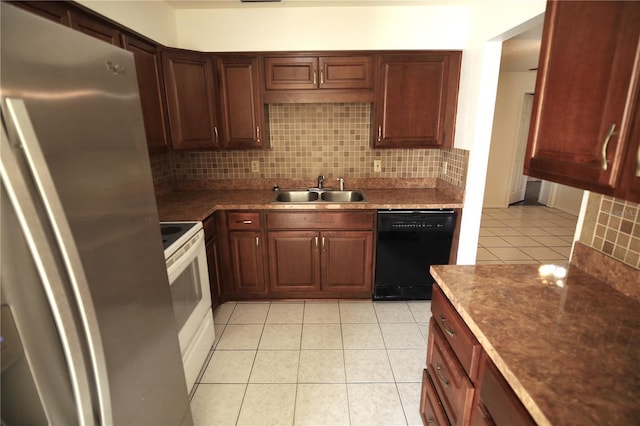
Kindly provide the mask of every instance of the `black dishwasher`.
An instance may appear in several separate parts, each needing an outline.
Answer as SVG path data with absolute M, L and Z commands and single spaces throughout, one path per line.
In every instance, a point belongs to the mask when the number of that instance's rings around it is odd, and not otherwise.
M 379 210 L 377 216 L 377 238 L 374 300 L 430 300 L 434 280 L 428 271 L 431 265 L 448 264 L 456 220 L 456 211 L 447 209 L 435 210 Z

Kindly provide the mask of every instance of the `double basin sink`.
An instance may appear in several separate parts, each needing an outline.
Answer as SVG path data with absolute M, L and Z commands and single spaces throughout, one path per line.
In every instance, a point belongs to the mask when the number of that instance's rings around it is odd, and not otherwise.
M 308 190 L 287 190 L 277 191 L 271 202 L 277 203 L 346 203 L 363 202 L 367 202 L 364 192 L 360 190 L 345 191 L 331 190 L 310 189 Z

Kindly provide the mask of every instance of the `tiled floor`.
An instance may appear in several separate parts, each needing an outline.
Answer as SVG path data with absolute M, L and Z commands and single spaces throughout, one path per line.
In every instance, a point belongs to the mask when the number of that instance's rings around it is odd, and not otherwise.
M 418 411 L 422 370 L 425 364 L 430 302 L 319 301 L 315 302 L 229 302 L 219 307 L 215 314 L 217 340 L 208 365 L 199 381 L 191 403 L 195 425 L 422 425 Z
M 483 209 L 477 257 L 477 264 L 483 264 L 536 263 L 568 260 L 570 254 L 577 221 L 577 216 L 544 206 L 512 206 L 508 208 L 487 208 Z

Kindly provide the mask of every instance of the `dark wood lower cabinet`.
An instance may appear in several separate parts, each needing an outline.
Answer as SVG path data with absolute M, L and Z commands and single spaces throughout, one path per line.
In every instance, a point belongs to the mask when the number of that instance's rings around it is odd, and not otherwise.
M 427 354 L 427 367 L 423 375 L 420 413 L 425 426 L 438 425 L 515 426 L 531 426 L 536 424 L 512 389 L 481 347 L 464 322 L 438 287 L 434 285 L 434 296 L 432 300 L 432 317 L 430 324 Z
M 216 225 L 216 214 L 209 216 L 203 223 L 203 226 L 205 234 L 205 243 L 209 278 L 212 304 L 212 309 L 215 309 L 222 301 L 221 299 L 222 293 L 220 277 L 219 254 L 219 246 Z
M 270 291 L 275 292 L 283 292 L 287 293 L 315 291 L 320 291 L 320 260 L 318 242 L 318 233 L 314 231 L 276 231 L 268 233 Z
M 233 281 L 235 290 L 249 295 L 254 294 L 262 294 L 266 291 L 264 266 L 264 255 L 263 248 L 262 233 L 258 231 L 234 231 L 229 233 L 233 273 Z

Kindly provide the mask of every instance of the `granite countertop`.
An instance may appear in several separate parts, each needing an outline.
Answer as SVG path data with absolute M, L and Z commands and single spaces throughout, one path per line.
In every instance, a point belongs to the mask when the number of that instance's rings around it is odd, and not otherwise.
M 275 192 L 271 190 L 256 189 L 210 190 L 187 190 L 167 192 L 157 196 L 157 201 L 160 221 L 196 220 L 201 222 L 217 210 L 248 209 L 293 210 L 325 210 L 348 209 L 353 210 L 368 209 L 398 209 L 459 208 L 463 207 L 462 197 L 458 197 L 447 192 L 434 188 L 396 188 L 394 189 L 363 189 L 368 202 L 340 203 L 272 203 Z
M 442 289 L 534 419 L 539 425 L 637 425 L 640 417 L 640 300 L 626 295 L 574 265 L 567 265 L 568 275 L 564 280 L 546 279 L 539 272 L 539 265 L 493 265 L 453 266 L 431 266 L 432 273 Z M 628 277 L 637 285 L 640 272 L 634 269 Z

